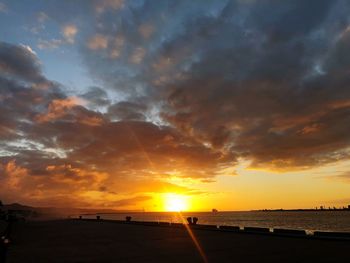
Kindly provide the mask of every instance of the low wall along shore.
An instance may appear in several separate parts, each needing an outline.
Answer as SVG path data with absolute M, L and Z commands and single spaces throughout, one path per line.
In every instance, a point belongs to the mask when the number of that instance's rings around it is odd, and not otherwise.
M 267 235 L 295 237 L 317 239 L 331 239 L 350 240 L 350 232 L 338 232 L 316 231 L 309 231 L 297 229 L 268 228 L 262 227 L 245 227 L 224 225 L 222 226 L 203 224 L 186 224 L 192 228 L 199 229 L 217 231 L 232 232 L 248 234 L 250 233 L 255 234 L 262 234 Z M 179 223 L 151 221 L 132 221 L 131 219 L 127 220 L 117 220 L 103 219 L 99 216 L 95 219 L 88 218 L 84 218 L 81 216 L 77 219 L 71 219 L 76 220 L 94 221 L 98 222 L 101 221 L 118 223 L 123 224 L 143 225 L 148 226 L 173 227 L 185 227 L 185 224 Z

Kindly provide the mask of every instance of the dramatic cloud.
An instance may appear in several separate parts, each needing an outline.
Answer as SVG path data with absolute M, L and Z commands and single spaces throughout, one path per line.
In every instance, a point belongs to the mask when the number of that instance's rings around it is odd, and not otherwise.
M 166 3 L 156 7 L 152 1 L 146 1 L 141 5 L 135 6 L 124 4 L 136 15 L 130 16 L 121 9 L 121 20 L 117 26 L 112 26 L 107 16 L 98 17 L 98 21 L 103 25 L 103 38 L 112 38 L 116 35 L 122 36 L 128 47 L 122 57 L 118 51 L 118 60 L 114 62 L 99 54 L 86 53 L 87 65 L 94 65 L 92 74 L 105 81 L 107 86 L 133 96 L 149 96 L 158 107 L 163 121 L 170 124 L 182 133 L 212 148 L 252 160 L 252 166 L 279 169 L 303 169 L 347 158 L 349 145 L 346 133 L 349 128 L 348 121 L 350 108 L 347 102 L 350 97 L 347 72 L 348 64 L 346 47 L 349 41 L 349 34 L 346 10 L 350 8 L 345 1 L 313 1 L 306 3 L 295 1 L 280 3 L 269 1 L 261 3 L 245 1 L 211 4 L 211 13 L 197 5 L 180 1 L 175 4 Z M 135 112 L 127 105 L 131 118 L 143 118 L 135 104 Z M 121 112 L 120 106 L 115 105 L 111 109 Z M 111 48 L 105 39 L 104 49 Z M 268 16 L 262 15 L 266 10 L 270 10 Z M 121 72 L 124 76 L 116 76 L 116 72 Z M 97 35 L 102 34 L 96 27 Z
M 2 73 L 0 83 L 1 116 L 0 121 L 1 143 L 1 170 L 3 174 L 1 188 L 9 199 L 16 199 L 10 191 L 16 191 L 18 200 L 29 200 L 37 204 L 47 204 L 52 200 L 58 200 L 61 195 L 71 194 L 72 205 L 100 205 L 103 199 L 106 205 L 117 204 L 121 206 L 141 199 L 148 200 L 149 196 L 140 198 L 140 193 L 160 192 L 162 188 L 186 192 L 190 194 L 192 190 L 166 183 L 166 179 L 176 173 L 178 177 L 191 178 L 211 178 L 233 164 L 236 158 L 227 153 L 213 150 L 180 133 L 171 127 L 158 125 L 145 121 L 144 113 L 148 110 L 148 106 L 140 102 L 119 102 L 111 106 L 104 91 L 96 87 L 79 97 L 66 96 L 56 83 L 44 88 L 37 87 L 44 79 L 36 55 L 25 48 L 1 42 L 3 49 L 14 53 L 1 56 Z M 87 109 L 87 105 L 110 105 L 106 114 Z M 122 197 L 127 194 L 136 195 L 129 200 Z M 125 186 L 121 181 L 128 182 Z M 19 64 L 23 59 L 24 63 Z
M 181 192 L 194 193 L 196 189 L 168 183 L 171 177 L 195 180 L 209 184 L 215 182 L 215 177 L 235 168 L 239 160 L 249 161 L 250 167 L 268 170 L 302 170 L 348 159 L 350 155 L 349 131 L 350 127 L 350 35 L 349 2 L 344 0 L 275 1 L 150 1 L 91 0 L 87 1 L 52 1 L 45 9 L 35 12 L 38 24 L 55 21 L 49 33 L 44 26 L 37 33 L 39 49 L 67 48 L 64 59 L 78 59 L 91 82 L 85 87 L 64 87 L 47 79 L 44 75 L 38 56 L 29 46 L 0 42 L 0 151 L 1 171 L 5 174 L 1 190 L 17 187 L 28 199 L 31 192 L 36 193 L 34 202 L 38 202 L 47 196 L 56 201 L 64 194 L 72 193 L 72 204 L 125 205 L 150 200 L 152 193 L 170 189 Z M 68 72 L 75 76 L 76 68 L 62 69 L 63 63 L 46 71 L 64 75 Z M 42 59 L 51 64 L 52 58 L 45 53 Z
M 37 83 L 46 81 L 45 77 L 41 74 L 40 64 L 31 48 L 24 46 L 15 46 L 4 42 L 0 42 L 0 72 L 1 76 L 8 77 L 18 78 L 27 81 L 31 81 Z
M 132 102 L 122 101 L 110 106 L 108 109 L 108 115 L 113 119 L 115 118 L 125 120 L 145 120 L 146 118 L 144 114 L 147 109 L 147 106 L 142 104 Z
M 89 105 L 93 107 L 106 106 L 110 104 L 110 100 L 106 91 L 99 87 L 92 87 L 85 93 L 80 95 L 80 97 L 84 99 Z

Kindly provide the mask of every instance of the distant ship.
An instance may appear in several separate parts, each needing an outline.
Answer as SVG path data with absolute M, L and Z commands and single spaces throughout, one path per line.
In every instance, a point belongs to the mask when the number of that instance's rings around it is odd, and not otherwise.
M 212 211 L 213 213 L 217 213 L 219 211 L 217 209 L 213 208 Z

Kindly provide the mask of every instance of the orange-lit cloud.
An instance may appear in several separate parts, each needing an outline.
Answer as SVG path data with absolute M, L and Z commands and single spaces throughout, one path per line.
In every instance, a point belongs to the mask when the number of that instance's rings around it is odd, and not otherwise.
M 105 36 L 101 34 L 96 34 L 96 35 L 90 38 L 87 44 L 87 47 L 92 50 L 106 49 L 108 45 L 108 38 Z
M 62 29 L 62 34 L 67 43 L 73 44 L 75 41 L 75 37 L 78 32 L 78 28 L 75 25 L 71 24 L 67 24 L 69 25 L 65 25 Z
M 154 26 L 153 26 L 149 24 L 143 24 L 139 26 L 138 30 L 141 35 L 146 39 L 148 39 L 153 34 L 155 30 Z
M 54 120 L 59 118 L 63 116 L 72 108 L 83 103 L 84 102 L 80 99 L 75 97 L 69 97 L 71 98 L 61 99 L 56 99 L 51 102 L 48 108 L 48 112 L 46 114 L 42 114 L 37 116 L 37 121 L 40 122 L 45 122 Z
M 129 59 L 131 63 L 137 64 L 141 63 L 143 59 L 146 54 L 146 50 L 142 47 L 139 47 L 135 48 Z

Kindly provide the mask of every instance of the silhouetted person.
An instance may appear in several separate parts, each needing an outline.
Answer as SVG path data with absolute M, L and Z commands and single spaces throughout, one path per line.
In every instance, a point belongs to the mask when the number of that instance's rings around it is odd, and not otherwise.
M 131 216 L 126 216 L 126 221 L 129 222 L 131 221 Z
M 198 221 L 198 218 L 197 217 L 193 217 L 193 225 L 196 225 Z
M 192 225 L 193 224 L 192 219 L 192 217 L 188 217 L 187 220 L 189 225 Z

